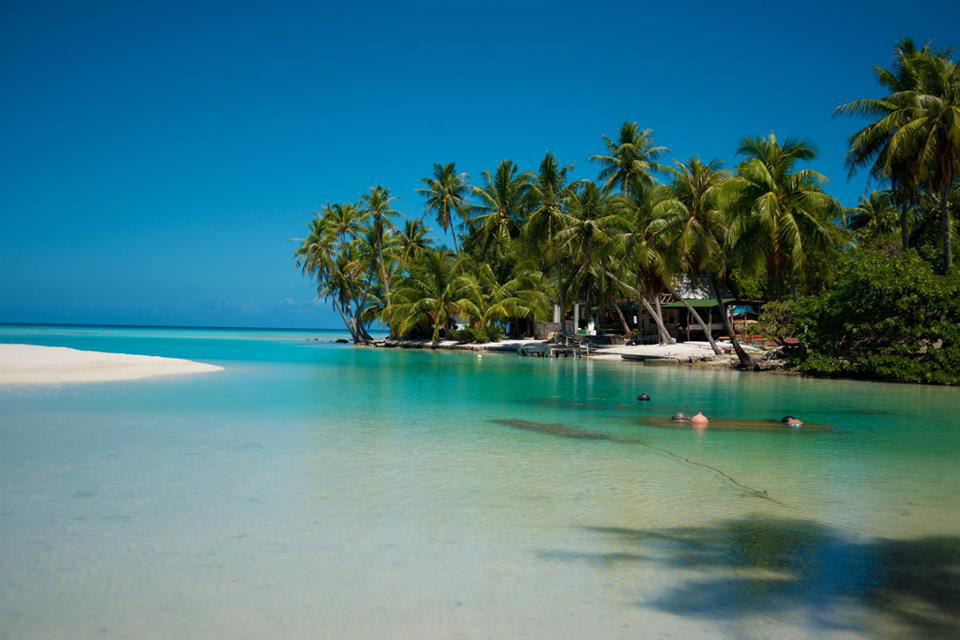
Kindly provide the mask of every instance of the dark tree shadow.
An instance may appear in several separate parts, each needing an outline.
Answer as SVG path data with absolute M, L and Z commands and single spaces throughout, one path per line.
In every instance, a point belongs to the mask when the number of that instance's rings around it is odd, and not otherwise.
M 651 603 L 639 603 L 675 614 L 719 619 L 804 611 L 813 625 L 823 628 L 860 628 L 871 620 L 879 635 L 960 638 L 960 537 L 931 537 L 908 540 L 856 540 L 812 520 L 778 519 L 758 516 L 722 521 L 710 527 L 655 529 L 589 528 L 611 552 L 544 551 L 540 555 L 547 559 L 588 562 L 599 567 L 627 563 L 652 563 L 702 574 L 670 589 Z

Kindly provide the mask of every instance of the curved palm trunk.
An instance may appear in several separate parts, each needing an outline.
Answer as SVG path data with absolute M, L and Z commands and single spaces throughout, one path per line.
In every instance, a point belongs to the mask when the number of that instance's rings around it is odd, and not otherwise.
M 688 301 L 668 287 L 668 292 L 683 304 L 689 314 L 693 316 L 695 320 L 700 326 L 704 333 L 708 342 L 716 355 L 722 355 L 722 351 L 716 343 L 712 335 L 712 330 L 703 320 L 699 314 L 688 302 Z
M 609 277 L 626 291 L 638 297 L 639 300 L 642 305 L 654 319 L 657 326 L 660 340 L 660 344 L 673 344 L 677 341 L 670 336 L 663 322 L 662 318 L 650 303 L 644 294 L 634 287 L 620 280 L 616 275 L 609 271 L 605 271 L 606 275 Z
M 355 335 L 355 343 L 359 342 L 368 345 L 372 342 L 372 338 L 363 325 L 359 317 L 354 317 Z
M 625 334 L 629 334 L 630 328 L 628 323 L 621 309 L 619 304 L 615 303 L 614 302 L 614 306 L 616 310 L 625 332 Z
M 660 340 L 660 344 L 673 344 L 677 341 L 670 336 L 661 317 L 647 299 L 646 296 L 640 295 L 640 301 L 641 303 L 647 311 L 653 318 L 657 327 Z
M 727 314 L 726 304 L 723 301 L 716 283 L 715 277 L 711 274 L 710 279 L 711 287 L 718 304 L 723 324 L 725 329 L 730 337 L 731 343 L 739 359 L 741 366 L 748 369 L 757 369 L 756 365 L 740 344 L 739 340 Z
M 351 335 L 354 344 L 358 344 L 361 341 L 356 331 L 355 324 L 350 320 L 347 317 L 343 312 L 342 308 L 334 301 L 332 306 L 333 306 L 340 316 L 345 326 Z

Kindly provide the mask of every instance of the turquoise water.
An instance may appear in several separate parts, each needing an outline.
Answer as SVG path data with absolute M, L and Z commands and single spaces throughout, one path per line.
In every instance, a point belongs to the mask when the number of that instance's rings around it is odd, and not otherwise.
M 810 379 L 682 367 L 656 368 L 630 363 L 522 358 L 510 355 L 364 349 L 308 341 L 338 337 L 318 332 L 0 327 L 0 341 L 188 358 L 225 366 L 224 372 L 98 384 L 0 387 L 0 638 L 313 638 L 956 637 L 960 632 L 960 389 Z M 642 419 L 679 410 L 732 419 L 780 418 L 785 412 L 835 428 L 825 433 L 673 430 L 644 425 Z M 617 439 L 563 438 L 555 424 L 568 434 L 600 433 Z M 641 390 L 653 396 L 649 404 L 634 401 Z

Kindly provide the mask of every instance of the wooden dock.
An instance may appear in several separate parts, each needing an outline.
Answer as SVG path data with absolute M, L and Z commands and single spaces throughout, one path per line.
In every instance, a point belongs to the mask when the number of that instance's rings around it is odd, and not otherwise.
M 589 344 L 583 342 L 574 344 L 564 344 L 542 343 L 524 345 L 517 350 L 518 354 L 525 357 L 551 357 L 555 358 L 564 357 L 584 357 L 589 355 Z

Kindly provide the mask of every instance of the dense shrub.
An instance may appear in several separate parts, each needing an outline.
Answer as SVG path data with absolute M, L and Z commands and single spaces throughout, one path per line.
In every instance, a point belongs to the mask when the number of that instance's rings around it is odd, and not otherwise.
M 454 336 L 458 343 L 484 343 L 498 341 L 503 335 L 503 331 L 499 325 L 491 325 L 486 327 L 477 327 L 465 328 L 457 331 Z
M 809 296 L 767 305 L 761 318 L 761 331 L 767 336 L 780 341 L 788 337 L 799 338 L 802 347 L 792 353 L 795 365 L 802 371 L 814 374 L 862 377 L 909 382 L 960 384 L 960 277 L 955 270 L 947 276 L 937 275 L 930 265 L 912 251 L 898 257 L 874 252 L 858 252 L 842 260 L 832 284 L 818 296 Z

